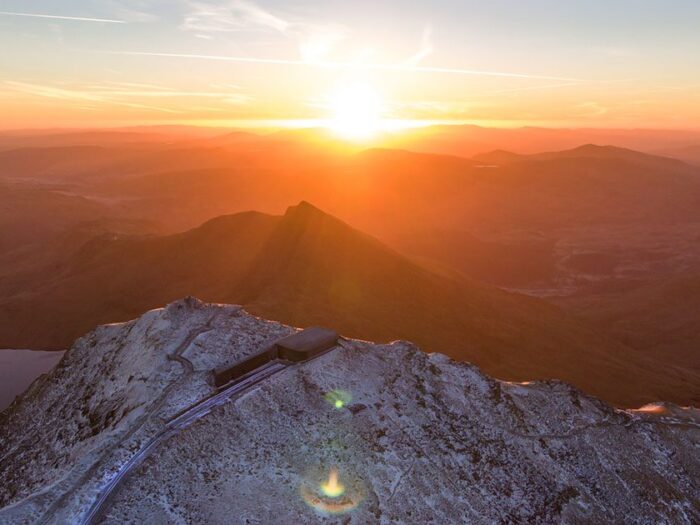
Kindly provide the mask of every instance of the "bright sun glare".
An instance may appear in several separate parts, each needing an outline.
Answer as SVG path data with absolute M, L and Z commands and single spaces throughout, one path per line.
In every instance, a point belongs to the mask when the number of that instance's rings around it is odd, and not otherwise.
M 383 106 L 380 96 L 371 86 L 360 84 L 349 84 L 337 91 L 330 99 L 329 108 L 331 113 L 328 127 L 340 137 L 352 140 L 364 140 L 372 137 L 380 131 Z

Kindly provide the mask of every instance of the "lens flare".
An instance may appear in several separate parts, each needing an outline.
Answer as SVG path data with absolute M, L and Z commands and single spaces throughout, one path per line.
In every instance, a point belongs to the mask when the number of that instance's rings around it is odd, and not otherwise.
M 313 509 L 324 514 L 330 514 L 334 515 L 347 513 L 355 509 L 364 500 L 364 487 L 360 479 L 345 472 L 342 476 L 338 468 L 333 467 L 324 471 L 315 469 L 302 482 L 300 488 L 301 497 Z
M 338 472 L 336 468 L 331 468 L 327 482 L 321 485 L 321 490 L 323 494 L 327 496 L 332 498 L 336 498 L 342 495 L 345 491 L 345 487 L 339 482 L 338 477 Z
M 324 398 L 330 405 L 339 410 L 342 409 L 352 401 L 352 397 L 351 393 L 343 390 L 336 389 L 326 393 L 324 396 Z

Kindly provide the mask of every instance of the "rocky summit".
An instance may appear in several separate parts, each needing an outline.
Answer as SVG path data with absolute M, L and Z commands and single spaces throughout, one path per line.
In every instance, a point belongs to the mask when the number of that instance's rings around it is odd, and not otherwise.
M 4 524 L 55 523 L 281 523 L 440 523 L 700 523 L 700 415 L 697 410 L 660 403 L 635 410 L 618 410 L 559 381 L 511 383 L 490 378 L 472 365 L 455 362 L 440 354 L 426 354 L 409 342 L 382 344 L 339 338 L 336 347 L 304 363 L 265 363 L 234 386 L 218 386 L 213 371 L 236 366 L 297 329 L 249 315 L 241 307 L 183 299 L 127 323 L 102 326 L 77 341 L 52 372 L 40 378 L 0 416 L 0 522 Z

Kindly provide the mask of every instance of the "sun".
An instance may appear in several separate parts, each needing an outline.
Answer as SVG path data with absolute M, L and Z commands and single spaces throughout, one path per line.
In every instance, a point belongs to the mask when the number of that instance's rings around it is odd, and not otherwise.
M 337 92 L 330 97 L 328 107 L 330 111 L 330 118 L 328 124 L 328 128 L 337 135 L 343 138 L 351 140 L 365 140 L 373 137 L 380 131 L 382 122 L 383 104 L 380 96 L 370 85 L 356 83 L 342 86 Z

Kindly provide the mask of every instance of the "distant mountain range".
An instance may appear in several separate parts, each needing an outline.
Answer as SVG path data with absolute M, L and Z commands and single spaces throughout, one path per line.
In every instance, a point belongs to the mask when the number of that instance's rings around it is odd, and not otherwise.
M 529 154 L 518 154 L 502 150 L 497 150 L 476 155 L 472 159 L 478 162 L 506 165 L 516 162 L 538 161 L 564 159 L 584 159 L 588 158 L 624 161 L 643 167 L 666 169 L 683 169 L 685 162 L 670 157 L 648 154 L 633 150 L 614 146 L 601 146 L 593 144 L 587 144 L 568 150 Z
M 692 281 L 700 266 L 700 168 L 678 160 L 613 146 L 588 145 L 542 154 L 523 147 L 505 150 L 525 137 L 554 137 L 552 130 L 424 129 L 434 137 L 460 132 L 503 138 L 501 151 L 465 158 L 467 148 L 459 156 L 388 149 L 339 148 L 330 138 L 309 137 L 312 132 L 282 131 L 266 135 L 167 128 L 105 132 L 0 134 L 0 312 L 7 321 L 0 326 L 0 346 L 62 349 L 96 324 L 124 320 L 190 293 L 211 301 L 246 303 L 254 312 L 296 324 L 327 323 L 351 335 L 381 340 L 403 337 L 479 364 L 501 378 L 562 377 L 612 401 L 631 405 L 660 398 L 689 403 L 698 399 L 692 348 L 699 342 L 697 309 L 686 307 L 681 282 Z M 647 151 L 693 143 L 693 133 L 637 134 Z M 576 138 L 627 137 L 616 144 L 628 144 L 635 135 L 580 132 L 563 133 L 548 149 Z M 282 215 L 289 202 L 314 201 L 339 221 L 305 204 Z

